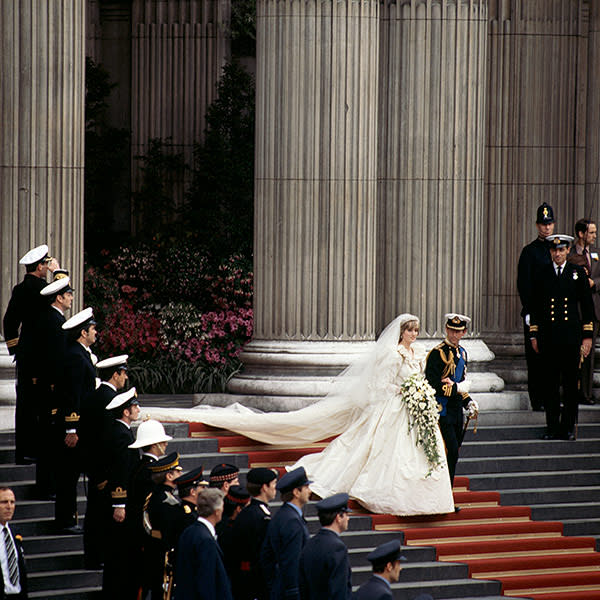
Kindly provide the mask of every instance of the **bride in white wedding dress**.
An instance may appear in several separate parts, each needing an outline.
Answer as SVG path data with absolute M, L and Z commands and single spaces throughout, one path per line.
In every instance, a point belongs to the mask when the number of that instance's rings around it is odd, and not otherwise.
M 443 441 L 438 426 L 433 427 L 430 442 L 439 459 L 432 465 L 418 440 L 418 428 L 409 424 L 411 419 L 403 394 L 402 383 L 411 375 L 423 373 L 426 357 L 425 352 L 412 346 L 418 334 L 420 320 L 414 315 L 402 314 L 389 324 L 381 334 L 373 350 L 350 366 L 334 380 L 330 393 L 322 400 L 302 409 L 285 413 L 261 413 L 237 404 L 222 408 L 204 406 L 193 409 L 154 409 L 149 411 L 152 417 L 162 420 L 198 422 L 231 430 L 266 443 L 291 446 L 323 440 L 338 435 L 322 452 L 303 456 L 292 468 L 303 466 L 312 480 L 311 489 L 322 498 L 340 492 L 346 492 L 371 512 L 398 515 L 412 515 L 450 513 L 455 511 Z

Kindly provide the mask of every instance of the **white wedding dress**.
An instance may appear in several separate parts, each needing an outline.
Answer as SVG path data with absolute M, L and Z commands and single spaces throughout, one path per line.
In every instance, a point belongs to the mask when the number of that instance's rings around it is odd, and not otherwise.
M 326 398 L 300 410 L 283 413 L 261 413 L 237 404 L 223 408 L 202 406 L 192 409 L 143 409 L 153 418 L 165 421 L 201 422 L 216 427 L 225 428 L 266 443 L 289 447 L 337 436 L 322 452 L 303 456 L 292 468 L 303 466 L 313 483 L 310 488 L 321 497 L 344 491 L 374 513 L 408 515 L 451 513 L 455 510 L 441 432 L 436 428 L 436 440 L 442 461 L 432 472 L 424 452 L 416 443 L 416 430 L 408 430 L 408 411 L 398 393 L 401 382 L 410 374 L 424 372 L 425 353 L 417 349 L 412 353 L 397 343 L 403 314 L 385 328 L 373 352 L 350 367 L 334 381 L 332 391 Z

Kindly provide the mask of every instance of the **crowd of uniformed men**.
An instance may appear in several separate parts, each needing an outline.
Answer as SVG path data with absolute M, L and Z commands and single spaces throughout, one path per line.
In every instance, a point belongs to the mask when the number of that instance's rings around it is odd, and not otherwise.
M 346 599 L 351 597 L 351 574 L 347 548 L 338 536 L 348 528 L 348 496 L 341 493 L 316 503 L 322 529 L 311 539 L 302 513 L 311 493 L 304 468 L 294 470 L 277 479 L 277 471 L 256 467 L 247 473 L 245 488 L 240 485 L 237 467 L 227 464 L 216 465 L 205 482 L 201 465 L 182 475 L 177 452 L 166 453 L 169 437 L 160 422 L 148 419 L 140 424 L 135 437 L 130 427 L 141 415 L 135 388 L 127 389 L 127 354 L 98 361 L 91 348 L 97 337 L 92 307 L 84 309 L 67 320 L 64 313 L 72 307 L 73 291 L 69 275 L 42 245 L 29 251 L 19 262 L 27 268 L 24 280 L 15 286 L 4 317 L 4 334 L 10 354 L 15 356 L 17 369 L 16 440 L 16 463 L 36 465 L 36 491 L 39 499 L 55 498 L 55 522 L 58 533 L 83 534 L 86 567 L 103 569 L 103 596 L 112 599 L 166 598 L 191 599 Z M 399 542 L 391 541 L 375 549 L 368 557 L 373 566 L 373 577 L 356 592 L 357 599 L 392 598 L 390 584 L 399 578 L 401 556 Z M 87 501 L 83 530 L 77 524 L 77 488 L 81 473 L 85 473 Z M 279 490 L 283 504 L 271 520 L 269 505 Z M 47 284 L 49 270 L 53 281 Z

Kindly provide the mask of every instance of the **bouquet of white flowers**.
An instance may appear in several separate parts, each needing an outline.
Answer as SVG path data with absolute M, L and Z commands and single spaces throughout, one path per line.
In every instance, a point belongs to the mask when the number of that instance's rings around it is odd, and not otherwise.
M 427 381 L 423 374 L 415 373 L 404 380 L 400 387 L 400 396 L 407 408 L 409 416 L 408 423 L 408 431 L 416 429 L 417 435 L 417 446 L 422 447 L 430 466 L 428 477 L 442 462 L 438 449 L 436 434 L 439 418 L 439 410 L 434 390 Z

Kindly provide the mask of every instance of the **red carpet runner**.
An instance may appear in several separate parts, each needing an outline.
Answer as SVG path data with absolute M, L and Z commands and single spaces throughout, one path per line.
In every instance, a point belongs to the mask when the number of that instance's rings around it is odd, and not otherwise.
M 441 516 L 421 517 L 397 517 L 389 515 L 372 515 L 372 528 L 377 531 L 398 531 L 403 533 L 405 546 L 435 546 L 438 561 L 467 563 L 471 578 L 499 580 L 502 584 L 502 591 L 505 596 L 528 597 L 538 600 L 600 600 L 600 553 L 595 552 L 595 539 L 583 537 L 564 537 L 562 523 L 532 521 L 530 507 L 500 506 L 500 493 L 470 491 L 468 477 L 456 477 L 454 487 L 455 503 L 462 508 L 459 513 Z M 190 437 L 218 438 L 219 452 L 247 454 L 249 467 L 265 466 L 278 468 L 281 472 L 305 454 L 319 452 L 329 440 L 292 449 L 266 445 L 239 435 L 198 424 L 190 424 Z M 353 508 L 357 513 L 370 514 L 355 502 Z

